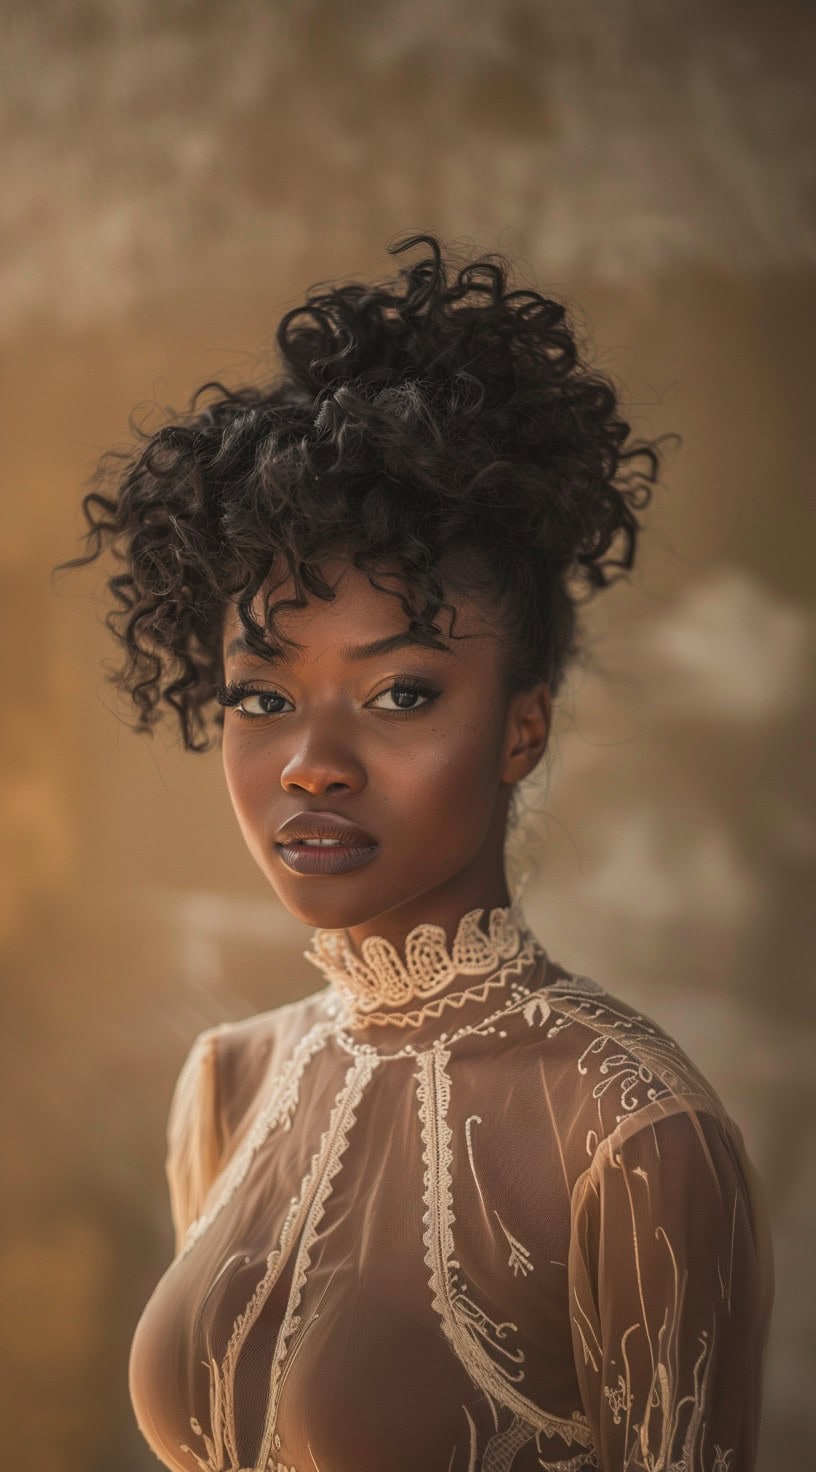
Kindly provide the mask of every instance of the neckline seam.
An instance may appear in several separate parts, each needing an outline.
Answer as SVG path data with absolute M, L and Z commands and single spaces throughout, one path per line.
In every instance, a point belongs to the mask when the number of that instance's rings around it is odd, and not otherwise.
M 515 1016 L 522 1009 L 557 985 L 559 979 L 525 991 L 523 995 L 513 998 L 511 1002 L 450 1035 L 445 1033 L 425 1044 L 396 1049 L 392 1052 L 381 1051 L 372 1044 L 354 1041 L 345 1030 L 341 1022 L 335 1022 L 330 1034 L 346 1052 L 353 1056 L 374 1057 L 382 1061 L 411 1058 L 415 1061 L 420 1058 L 450 1047 L 470 1036 L 478 1035 L 495 1023 L 500 1023 L 502 1018 Z M 551 961 L 546 950 L 543 954 L 546 963 L 545 972 Z M 329 997 L 331 989 L 327 989 L 323 996 Z M 332 1006 L 339 1007 L 339 1002 L 333 1002 Z M 333 1015 L 329 1012 L 330 1021 Z

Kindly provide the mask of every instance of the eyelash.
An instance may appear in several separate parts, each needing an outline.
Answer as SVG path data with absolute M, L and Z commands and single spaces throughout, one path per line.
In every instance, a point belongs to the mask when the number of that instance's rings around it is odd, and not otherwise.
M 250 696 L 266 696 L 283 700 L 287 698 L 274 689 L 260 689 L 245 681 L 227 683 L 216 691 L 215 697 L 219 704 L 225 707 L 236 709 L 236 714 L 244 719 L 253 721 L 263 719 L 262 715 L 247 712 L 240 709 L 240 703 Z M 411 716 L 428 707 L 441 694 L 440 690 L 421 679 L 399 677 L 376 697 L 393 692 L 404 692 L 425 696 L 424 704 L 413 708 L 391 709 L 387 714 L 394 715 Z M 263 714 L 269 716 L 284 714 L 284 711 L 270 711 Z

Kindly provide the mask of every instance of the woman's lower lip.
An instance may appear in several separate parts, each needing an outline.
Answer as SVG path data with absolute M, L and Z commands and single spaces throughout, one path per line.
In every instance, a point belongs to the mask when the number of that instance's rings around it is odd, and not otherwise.
M 303 874 L 337 875 L 357 868 L 369 861 L 377 852 L 378 844 L 364 845 L 337 845 L 313 846 L 296 843 L 283 844 L 278 843 L 274 846 L 286 865 L 295 872 Z

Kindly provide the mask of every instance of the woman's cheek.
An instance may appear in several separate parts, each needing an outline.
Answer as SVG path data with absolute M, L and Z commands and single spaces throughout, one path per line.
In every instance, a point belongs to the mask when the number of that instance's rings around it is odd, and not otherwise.
M 244 831 L 255 831 L 267 817 L 272 780 L 268 757 L 251 744 L 241 739 L 239 732 L 224 739 L 223 763 L 227 787 L 234 809 Z

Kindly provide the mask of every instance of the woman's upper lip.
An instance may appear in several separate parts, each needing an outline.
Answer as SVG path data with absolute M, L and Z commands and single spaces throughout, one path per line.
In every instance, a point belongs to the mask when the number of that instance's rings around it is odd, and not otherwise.
M 373 845 L 376 841 L 371 835 L 349 820 L 333 813 L 324 811 L 313 812 L 302 811 L 286 821 L 277 833 L 276 842 L 281 844 L 307 838 L 335 839 L 350 845 Z

